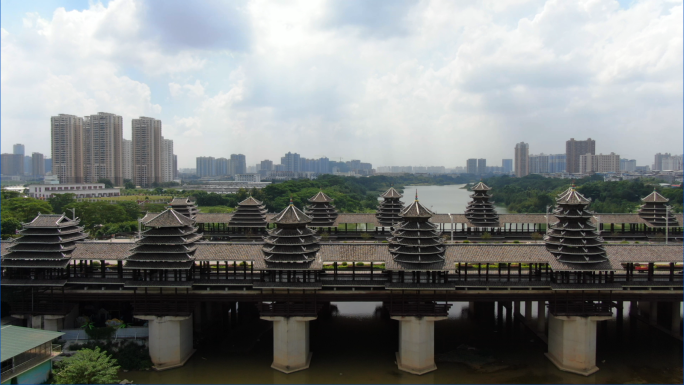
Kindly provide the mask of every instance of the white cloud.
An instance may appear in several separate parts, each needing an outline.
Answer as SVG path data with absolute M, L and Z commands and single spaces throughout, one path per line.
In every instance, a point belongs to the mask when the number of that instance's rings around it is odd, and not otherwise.
M 2 139 L 7 143 L 26 141 L 24 132 L 7 131 L 8 125 L 26 127 L 31 134 L 44 133 L 49 116 L 60 113 L 118 112 L 127 118 L 149 114 L 163 119 L 165 137 L 179 140 L 175 147 L 181 166 L 193 166 L 195 156 L 224 156 L 234 153 L 246 153 L 250 164 L 266 158 L 276 160 L 286 151 L 296 151 L 307 157 L 324 156 L 370 160 L 374 165 L 403 164 L 463 165 L 468 157 L 486 157 L 492 165 L 512 156 L 515 142 L 529 141 L 531 152 L 563 153 L 565 139 L 596 138 L 598 152 L 615 152 L 648 165 L 655 152 L 682 152 L 682 3 L 653 0 L 636 1 L 624 10 L 615 0 L 562 1 L 558 0 L 476 1 L 423 1 L 366 5 L 363 1 L 345 5 L 299 0 L 286 4 L 257 0 L 188 10 L 186 31 L 177 19 L 185 14 L 184 2 L 171 3 L 172 9 L 154 14 L 153 4 L 132 0 L 113 0 L 105 5 L 94 3 L 85 11 L 56 10 L 49 19 L 36 14 L 18 15 L 26 21 L 23 31 L 2 31 Z

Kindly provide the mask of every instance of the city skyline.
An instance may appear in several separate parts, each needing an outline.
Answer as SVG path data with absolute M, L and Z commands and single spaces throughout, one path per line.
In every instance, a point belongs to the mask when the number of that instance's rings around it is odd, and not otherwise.
M 2 2 L 2 152 L 10 153 L 12 143 L 31 143 L 31 152 L 50 154 L 49 118 L 63 113 L 84 116 L 92 111 L 108 111 L 122 116 L 124 127 L 139 116 L 151 116 L 164 122 L 165 137 L 174 140 L 180 168 L 193 167 L 197 156 L 225 157 L 231 153 L 243 153 L 252 164 L 291 150 L 309 158 L 360 159 L 379 166 L 410 164 L 463 166 L 469 158 L 508 159 L 515 157 L 510 143 L 528 142 L 530 154 L 561 154 L 568 137 L 595 139 L 597 153 L 615 153 L 649 166 L 655 153 L 682 153 L 682 4 L 653 1 L 599 1 L 594 7 L 574 2 L 531 1 L 512 4 L 468 4 L 430 1 L 404 2 L 295 2 L 288 5 L 251 1 L 224 4 L 198 3 L 187 13 L 183 2 L 166 1 L 163 10 L 146 1 L 120 0 L 98 3 L 65 0 L 61 3 Z M 180 17 L 192 32 L 176 28 Z M 132 139 L 127 129 L 123 138 Z

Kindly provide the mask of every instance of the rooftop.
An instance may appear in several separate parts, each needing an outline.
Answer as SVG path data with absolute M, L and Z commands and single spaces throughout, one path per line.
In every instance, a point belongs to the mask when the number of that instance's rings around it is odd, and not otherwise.
M 60 337 L 66 333 L 8 325 L 1 328 L 1 361 L 5 361 L 36 347 Z

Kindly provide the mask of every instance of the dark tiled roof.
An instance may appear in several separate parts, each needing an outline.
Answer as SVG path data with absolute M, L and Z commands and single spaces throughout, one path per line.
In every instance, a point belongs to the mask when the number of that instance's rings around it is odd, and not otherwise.
M 480 182 L 471 188 L 472 191 L 487 191 L 491 190 L 491 188 L 487 186 L 487 185 L 480 181 Z
M 152 227 L 176 227 L 193 226 L 195 221 L 179 213 L 172 209 L 168 209 L 145 222 L 143 222 L 145 226 Z
M 169 205 L 174 206 L 181 206 L 194 205 L 195 203 L 194 201 L 187 197 L 174 197 L 170 203 L 169 204 Z
M 58 227 L 77 226 L 79 222 L 78 220 L 74 221 L 71 220 L 63 214 L 39 214 L 31 222 L 23 224 L 25 228 L 34 227 L 45 227 L 49 228 Z
M 324 203 L 331 202 L 334 200 L 331 198 L 322 191 L 319 191 L 316 195 L 308 199 L 309 202 L 316 203 Z
M 431 218 L 433 215 L 432 211 L 426 208 L 416 199 L 415 201 L 408 206 L 402 211 L 400 215 L 404 218 Z
M 381 195 L 382 198 L 400 198 L 404 197 L 393 187 L 390 187 L 386 192 Z
M 251 196 L 248 197 L 248 198 L 238 203 L 239 206 L 259 206 L 263 204 L 264 203 L 256 199 Z
M 574 187 L 570 187 L 569 189 L 559 195 L 559 196 L 556 200 L 558 204 L 579 205 L 577 204 L 585 205 L 590 204 L 591 200 L 584 197 L 583 195 L 576 191 Z
M 290 204 L 282 211 L 275 216 L 272 221 L 277 224 L 303 224 L 310 223 L 312 219 L 292 204 Z
M 645 202 L 666 203 L 670 200 L 666 198 L 656 191 L 654 190 L 653 192 L 646 197 L 641 199 L 641 200 Z

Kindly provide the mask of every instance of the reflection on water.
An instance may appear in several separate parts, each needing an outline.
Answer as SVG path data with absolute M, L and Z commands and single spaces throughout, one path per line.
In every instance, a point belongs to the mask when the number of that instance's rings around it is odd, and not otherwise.
M 402 201 L 406 204 L 410 203 L 414 198 L 417 189 L 421 203 L 434 212 L 442 214 L 448 213 L 455 214 L 462 214 L 464 213 L 468 203 L 473 199 L 469 196 L 472 192 L 462 188 L 465 185 L 447 185 L 445 186 L 406 186 L 403 193 Z M 496 211 L 500 214 L 509 213 L 504 206 L 497 206 Z M 496 195 L 495 190 L 492 194 Z M 491 199 L 495 202 L 496 198 Z
M 312 358 L 310 369 L 288 375 L 270 369 L 273 345 L 271 332 L 264 333 L 248 352 L 229 353 L 219 347 L 201 347 L 184 367 L 162 372 L 137 372 L 121 373 L 121 377 L 140 383 L 682 383 L 682 343 L 640 322 L 631 322 L 625 310 L 625 321 L 620 329 L 615 319 L 598 326 L 597 349 L 597 364 L 601 371 L 588 377 L 558 371 L 544 355 L 547 346 L 519 323 L 498 328 L 492 317 L 488 320 L 474 319 L 468 315 L 468 303 L 454 303 L 448 319 L 435 323 L 435 352 L 437 356 L 452 351 L 462 344 L 487 352 L 496 359 L 499 370 L 489 373 L 477 370 L 463 364 L 450 362 L 437 362 L 438 370 L 420 377 L 397 370 L 394 354 L 398 347 L 398 322 L 388 319 L 386 312 L 378 311 L 381 303 L 336 303 L 338 314 L 312 321 L 310 330 Z

